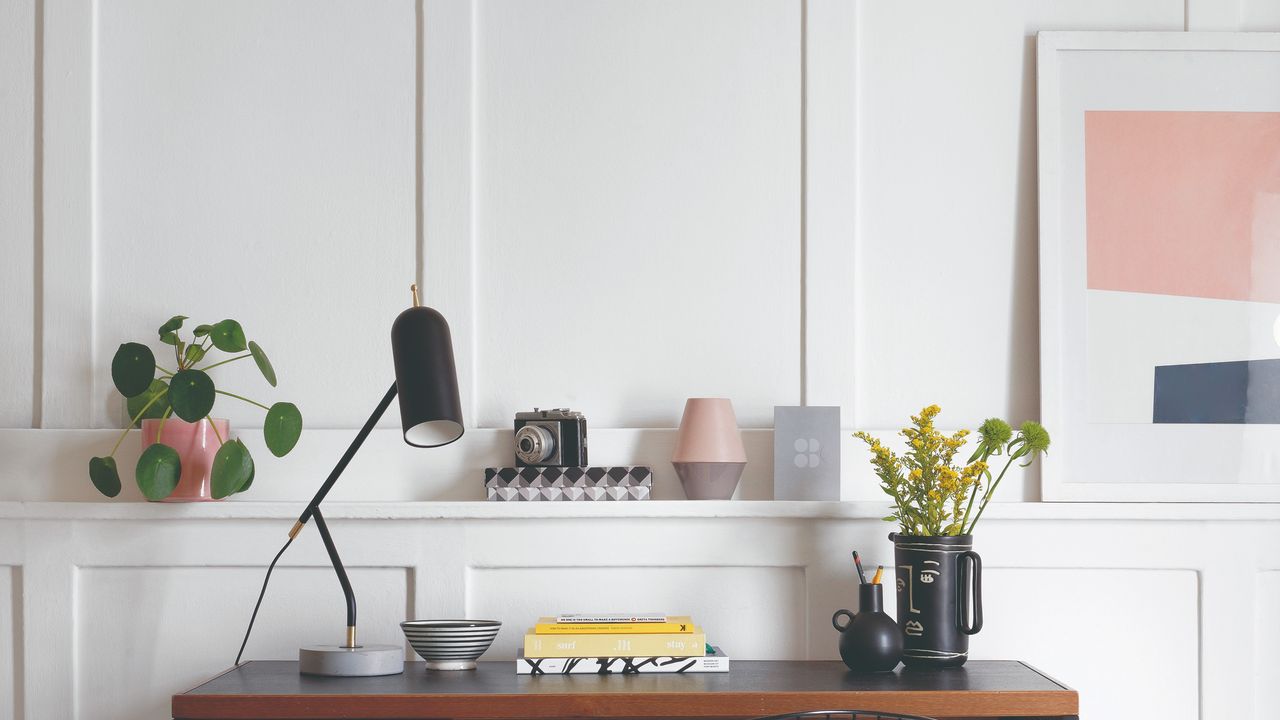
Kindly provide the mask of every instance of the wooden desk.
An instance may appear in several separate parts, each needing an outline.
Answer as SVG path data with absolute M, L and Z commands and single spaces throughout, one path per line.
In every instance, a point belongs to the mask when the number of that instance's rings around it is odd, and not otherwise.
M 454 719 L 577 718 L 748 718 L 802 710 L 845 709 L 890 711 L 939 717 L 1024 717 L 1077 718 L 1078 693 L 1026 664 L 1014 661 L 971 661 L 963 668 L 932 672 L 906 671 L 873 675 L 854 675 L 838 662 L 796 661 L 735 661 L 727 674 L 563 675 L 515 676 L 513 662 L 481 662 L 477 671 L 427 672 L 421 663 L 407 663 L 404 674 L 374 678 L 322 678 L 299 675 L 296 662 L 262 661 L 246 663 L 172 699 L 173 717 L 182 720 L 264 718 Z

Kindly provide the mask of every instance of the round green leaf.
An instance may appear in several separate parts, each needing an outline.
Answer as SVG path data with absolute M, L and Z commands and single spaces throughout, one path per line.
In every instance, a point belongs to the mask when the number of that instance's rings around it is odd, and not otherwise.
M 89 472 L 92 483 L 102 494 L 108 497 L 115 497 L 121 491 L 121 483 L 114 457 L 93 457 L 89 463 Z
M 209 335 L 213 328 L 213 326 L 206 324 L 200 324 L 193 331 L 194 337 L 203 337 Z
M 161 342 L 172 345 L 175 345 L 178 341 L 178 336 L 176 332 L 182 325 L 187 316 L 182 316 L 178 315 L 172 317 L 158 328 L 158 332 Z
M 266 444 L 275 457 L 282 457 L 289 453 L 295 446 L 301 434 L 303 421 L 301 413 L 295 404 L 283 402 L 276 402 L 269 410 L 264 422 L 264 436 Z
M 181 327 L 187 316 L 176 315 L 172 317 L 161 326 L 158 330 L 159 334 L 163 335 L 168 332 L 177 330 Z
M 144 496 L 150 500 L 160 500 L 170 496 L 181 477 L 181 463 L 177 452 L 167 445 L 156 443 L 147 447 L 139 458 L 135 474 L 137 483 Z
M 247 346 L 245 334 L 241 326 L 236 320 L 226 319 L 213 325 L 209 334 L 214 346 L 225 352 L 243 352 Z
M 190 366 L 200 361 L 205 356 L 206 352 L 204 348 L 198 344 L 193 344 L 186 347 L 184 353 L 184 359 L 186 364 Z
M 215 399 L 215 386 L 208 374 L 200 370 L 186 369 L 178 372 L 170 379 L 169 400 L 175 415 L 188 422 L 197 422 L 209 414 L 213 407 Z
M 147 346 L 137 343 L 125 343 L 120 345 L 112 361 L 111 373 L 114 384 L 118 391 L 127 398 L 146 392 L 155 376 L 156 365 L 154 353 Z
M 247 448 L 240 440 L 232 440 L 223 443 L 214 457 L 211 474 L 211 486 L 212 494 L 215 499 L 222 499 L 240 490 L 254 474 L 254 464 Z
M 277 379 L 273 368 L 265 353 L 256 342 L 250 341 L 248 344 L 248 348 L 260 371 L 271 386 L 274 387 L 277 385 Z
M 155 379 L 144 393 L 126 399 L 126 405 L 129 418 L 137 417 L 139 412 L 150 403 L 153 398 L 161 396 L 155 403 L 151 405 L 137 421 L 134 426 L 139 427 L 142 419 L 160 419 L 170 407 L 167 397 L 168 385 L 160 379 Z
M 256 466 L 251 467 L 250 475 L 241 487 L 235 493 L 242 493 L 247 491 L 252 486 L 256 471 Z

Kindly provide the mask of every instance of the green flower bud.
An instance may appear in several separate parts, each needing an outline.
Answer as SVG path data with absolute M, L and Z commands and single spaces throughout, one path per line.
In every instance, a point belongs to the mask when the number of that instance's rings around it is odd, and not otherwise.
M 1033 454 L 1046 452 L 1050 444 L 1050 436 L 1043 426 L 1036 422 L 1032 421 L 1025 421 L 1020 428 L 1020 434 L 1024 441 L 1026 448 Z

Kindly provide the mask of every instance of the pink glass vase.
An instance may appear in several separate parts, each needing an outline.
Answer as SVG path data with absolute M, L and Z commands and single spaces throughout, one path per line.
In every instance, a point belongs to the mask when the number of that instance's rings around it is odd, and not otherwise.
M 160 502 L 201 502 L 214 500 L 211 490 L 211 470 L 214 458 L 220 446 L 219 436 L 224 440 L 229 437 L 229 421 L 224 419 L 202 420 L 193 424 L 171 417 L 164 421 L 161 442 L 177 451 L 181 465 L 180 480 L 172 493 Z M 157 432 L 161 421 L 157 419 L 142 420 L 143 449 L 157 442 Z

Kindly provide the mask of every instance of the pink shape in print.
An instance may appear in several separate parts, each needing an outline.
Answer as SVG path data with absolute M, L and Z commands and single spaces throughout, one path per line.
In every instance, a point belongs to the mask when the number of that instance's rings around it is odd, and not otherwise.
M 1280 303 L 1280 151 L 1280 113 L 1160 111 L 1090 111 L 1085 113 L 1085 161 L 1088 288 L 1105 290 Z

